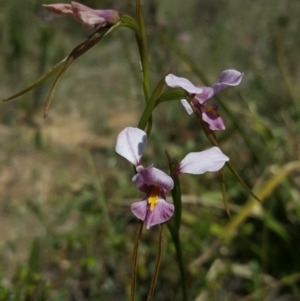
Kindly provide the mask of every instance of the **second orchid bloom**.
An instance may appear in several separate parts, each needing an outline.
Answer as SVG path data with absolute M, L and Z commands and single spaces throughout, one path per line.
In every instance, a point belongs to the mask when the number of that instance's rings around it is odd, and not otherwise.
M 214 84 L 210 87 L 203 86 L 199 87 L 194 86 L 190 81 L 184 78 L 178 77 L 172 74 L 167 75 L 165 79 L 167 85 L 172 88 L 179 87 L 187 91 L 191 96 L 190 102 L 201 112 L 202 116 L 202 120 L 207 123 L 209 128 L 212 130 L 224 130 L 225 126 L 222 118 L 218 112 L 218 105 L 216 104 L 209 105 L 207 101 L 216 94 L 229 86 L 235 86 L 239 85 L 243 77 L 243 73 L 232 69 L 228 69 L 223 71 L 219 76 L 218 82 Z M 189 102 L 185 99 L 181 100 L 181 102 L 184 107 L 189 114 L 193 114 L 193 110 Z
M 134 184 L 138 189 L 146 194 L 142 200 L 131 205 L 131 210 L 136 217 L 145 222 L 147 230 L 154 225 L 163 223 L 170 219 L 174 211 L 174 205 L 166 202 L 166 193 L 173 189 L 174 183 L 172 179 L 182 173 L 195 174 L 202 174 L 208 171 L 214 172 L 220 170 L 229 159 L 228 157 L 224 155 L 218 147 L 213 147 L 205 151 L 189 153 L 178 165 L 171 177 L 162 171 L 151 166 L 144 168 L 141 163 L 142 154 L 147 143 L 147 136 L 145 132 L 137 128 L 127 127 L 118 135 L 115 149 L 117 153 L 125 158 L 135 166 L 136 174 L 132 180 Z

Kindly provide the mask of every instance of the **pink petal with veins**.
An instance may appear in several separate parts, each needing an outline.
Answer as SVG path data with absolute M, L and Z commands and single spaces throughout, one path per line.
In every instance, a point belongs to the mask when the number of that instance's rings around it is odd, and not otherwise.
M 174 183 L 172 178 L 168 175 L 162 171 L 151 166 L 145 168 L 141 166 L 138 166 L 136 170 L 137 170 L 137 174 L 134 176 L 132 180 L 135 185 L 142 191 L 147 192 L 149 191 L 150 187 L 154 186 L 158 186 L 165 192 L 170 190 L 173 189 Z
M 131 209 L 134 215 L 138 218 L 144 221 L 145 221 L 146 227 L 148 229 L 152 226 L 163 223 L 170 219 L 173 214 L 174 210 L 174 205 L 166 202 L 163 198 L 159 198 L 152 212 L 150 210 L 146 199 L 138 202 L 136 202 L 131 205 Z

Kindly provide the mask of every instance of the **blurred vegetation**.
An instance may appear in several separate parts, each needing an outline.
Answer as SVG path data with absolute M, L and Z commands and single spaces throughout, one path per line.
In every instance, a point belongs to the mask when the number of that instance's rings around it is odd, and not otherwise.
M 217 133 L 222 148 L 245 181 L 259 193 L 263 194 L 263 205 L 253 202 L 228 171 L 225 175 L 233 220 L 229 221 L 224 210 L 217 174 L 182 177 L 183 203 L 183 222 L 181 233 L 190 300 L 200 301 L 253 300 L 291 301 L 300 299 L 300 175 L 299 171 L 300 149 L 300 71 L 299 60 L 300 38 L 300 2 L 296 0 L 268 0 L 258 3 L 248 0 L 188 0 L 142 1 L 149 38 L 151 80 L 154 85 L 169 70 L 179 76 L 186 76 L 195 84 L 214 83 L 222 70 L 232 68 L 246 73 L 239 87 L 221 92 L 220 99 L 227 130 Z M 55 94 L 48 119 L 42 120 L 42 105 L 49 87 L 48 83 L 14 101 L 2 104 L 0 114 L 0 192 L 0 300 L 129 300 L 131 256 L 137 223 L 130 210 L 130 203 L 141 196 L 131 184 L 132 168 L 113 152 L 116 134 L 126 126 L 136 126 L 144 105 L 138 57 L 133 35 L 129 30 L 121 29 L 104 39 L 69 68 Z M 0 43 L 1 100 L 28 85 L 62 59 L 92 32 L 68 17 L 52 15 L 43 9 L 39 0 L 0 0 Z M 194 119 L 187 115 L 178 101 L 159 105 L 154 115 L 153 131 L 144 162 L 168 169 L 164 149 L 179 160 L 188 152 L 205 149 L 210 146 Z M 181 300 L 178 269 L 170 236 L 166 235 L 163 257 L 154 300 Z M 153 269 L 159 229 L 144 231 L 139 253 L 137 300 L 145 300 Z M 134 15 L 134 1 L 89 0 L 82 3 L 95 8 L 112 8 Z

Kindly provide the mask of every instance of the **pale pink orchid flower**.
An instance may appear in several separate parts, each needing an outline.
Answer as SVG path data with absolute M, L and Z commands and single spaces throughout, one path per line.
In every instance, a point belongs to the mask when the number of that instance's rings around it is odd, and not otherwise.
M 178 77 L 172 74 L 167 75 L 165 79 L 167 85 L 172 88 L 179 87 L 185 90 L 189 93 L 193 95 L 192 102 L 195 107 L 200 110 L 202 116 L 202 120 L 207 123 L 211 130 L 224 130 L 225 126 L 222 118 L 218 112 L 218 105 L 216 104 L 209 105 L 207 101 L 219 92 L 230 86 L 235 86 L 239 85 L 243 77 L 243 73 L 232 69 L 228 69 L 221 72 L 219 76 L 218 82 L 214 84 L 210 87 L 203 86 L 199 87 L 194 86 L 190 81 L 184 78 Z M 186 99 L 182 99 L 181 102 L 184 107 L 189 114 L 193 113 L 191 106 Z
M 160 170 L 155 168 L 151 165 L 145 169 L 141 164 L 142 155 L 147 143 L 147 136 L 145 132 L 137 128 L 127 127 L 118 135 L 115 150 L 118 154 L 122 156 L 135 166 L 136 174 L 132 180 L 134 184 L 138 189 L 146 194 L 142 201 L 135 202 L 131 205 L 131 209 L 134 215 L 139 219 L 145 222 L 147 230 L 154 225 L 163 223 L 170 219 L 174 211 L 174 205 L 166 202 L 166 193 L 173 189 L 174 183 L 172 178 L 182 173 L 195 174 L 202 174 L 208 171 L 213 172 L 220 170 L 229 159 L 228 157 L 224 155 L 218 147 L 213 147 L 205 151 L 189 153 L 179 164 L 172 175 L 172 177 Z
M 69 14 L 73 16 L 76 20 L 80 22 L 85 26 L 91 28 L 96 28 L 98 29 L 107 25 L 108 24 L 115 24 L 120 21 L 120 16 L 118 12 L 114 10 L 95 10 L 88 7 L 82 4 L 75 2 L 71 2 L 71 4 L 64 4 L 60 3 L 56 4 L 43 5 L 46 9 L 58 14 Z

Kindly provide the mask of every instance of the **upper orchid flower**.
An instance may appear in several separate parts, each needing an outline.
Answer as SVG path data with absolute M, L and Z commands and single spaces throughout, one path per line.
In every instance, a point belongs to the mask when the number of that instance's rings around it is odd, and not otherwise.
M 204 87 L 196 87 L 189 81 L 187 79 L 178 77 L 172 74 L 167 75 L 165 79 L 167 85 L 171 87 L 178 87 L 182 88 L 192 95 L 192 100 L 193 105 L 201 111 L 203 121 L 206 122 L 211 130 L 224 130 L 225 126 L 222 118 L 218 113 L 218 105 L 216 104 L 208 105 L 208 100 L 216 94 L 229 86 L 235 86 L 239 85 L 243 77 L 243 73 L 232 69 L 228 69 L 223 71 L 219 76 L 218 82 L 214 84 L 210 87 L 202 86 Z M 182 99 L 181 102 L 184 107 L 189 114 L 194 113 L 190 105 L 186 99 Z
M 71 2 L 71 4 L 55 4 L 43 5 L 45 8 L 58 14 L 68 14 L 73 15 L 76 20 L 80 22 L 85 26 L 91 28 L 96 28 L 98 29 L 108 24 L 116 24 L 120 19 L 119 12 L 112 10 L 95 10 L 76 2 Z
M 165 202 L 167 192 L 173 189 L 174 183 L 172 177 L 162 171 L 151 166 L 144 168 L 140 162 L 143 151 L 147 143 L 147 137 L 145 132 L 137 128 L 127 127 L 118 136 L 115 149 L 117 153 L 125 158 L 136 167 L 136 173 L 132 180 L 139 190 L 147 194 L 142 201 L 136 202 L 131 205 L 131 209 L 134 215 L 141 220 L 145 221 L 147 230 L 154 225 L 162 223 L 171 218 L 174 208 L 173 204 Z M 205 151 L 188 154 L 181 162 L 175 170 L 172 176 L 174 177 L 182 173 L 199 174 L 209 171 L 217 171 L 222 168 L 225 163 L 229 158 L 222 153 L 218 147 L 213 147 Z

